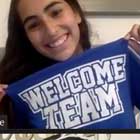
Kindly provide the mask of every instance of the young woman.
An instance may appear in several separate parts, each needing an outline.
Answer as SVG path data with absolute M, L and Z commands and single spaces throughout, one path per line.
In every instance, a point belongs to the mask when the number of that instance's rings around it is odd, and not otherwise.
M 13 117 L 12 118 L 11 106 L 10 102 L 7 96 L 5 96 L 5 90 L 7 89 L 8 85 L 12 83 L 46 67 L 48 67 L 60 61 L 64 61 L 70 58 L 83 52 L 91 47 L 90 43 L 89 38 L 88 26 L 83 13 L 77 1 L 75 0 L 35 0 L 12 0 L 9 14 L 8 27 L 8 37 L 7 39 L 5 56 L 0 64 L 0 83 L 2 83 L 0 86 L 0 100 L 2 100 L 1 105 L 1 109 L 4 113 L 8 112 L 10 120 L 9 124 L 11 124 Z M 139 53 L 138 41 L 140 40 L 140 29 L 139 25 L 134 25 L 129 33 L 125 37 L 129 42 L 130 45 Z M 135 39 L 131 39 L 132 36 Z

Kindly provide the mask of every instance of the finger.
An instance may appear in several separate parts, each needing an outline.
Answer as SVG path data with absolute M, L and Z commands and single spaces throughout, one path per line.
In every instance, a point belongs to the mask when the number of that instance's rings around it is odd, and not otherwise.
M 133 25 L 133 27 L 131 29 L 129 33 L 131 37 L 135 38 L 137 41 L 140 41 L 140 25 L 138 24 L 137 24 Z
M 128 44 L 129 42 L 129 45 L 136 53 L 140 55 L 140 44 L 136 41 L 132 39 L 129 39 Z
M 0 91 L 0 103 L 1 101 L 5 95 L 6 94 L 5 90 L 1 88 Z
M 124 38 L 127 40 L 129 40 L 131 38 L 131 34 L 129 33 L 127 33 Z
M 0 84 L 0 88 L 7 89 L 8 87 L 8 85 L 6 84 Z
M 0 91 L 0 103 L 1 101 L 5 95 L 5 91 Z

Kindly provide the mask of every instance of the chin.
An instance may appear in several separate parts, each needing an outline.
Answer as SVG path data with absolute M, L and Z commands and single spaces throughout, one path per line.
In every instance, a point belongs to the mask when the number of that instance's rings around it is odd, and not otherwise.
M 68 55 L 70 56 L 62 56 L 56 59 L 59 61 L 65 61 L 71 58 L 73 55 Z

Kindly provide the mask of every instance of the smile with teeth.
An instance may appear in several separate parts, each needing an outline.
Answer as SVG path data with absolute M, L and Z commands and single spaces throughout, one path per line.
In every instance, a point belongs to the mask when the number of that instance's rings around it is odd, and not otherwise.
M 63 35 L 63 36 L 59 38 L 59 39 L 54 42 L 49 44 L 49 46 L 53 48 L 61 46 L 66 40 L 67 39 L 67 35 Z

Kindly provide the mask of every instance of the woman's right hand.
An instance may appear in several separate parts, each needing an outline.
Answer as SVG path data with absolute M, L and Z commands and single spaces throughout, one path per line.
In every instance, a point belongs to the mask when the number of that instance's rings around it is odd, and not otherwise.
M 9 85 L 4 84 L 0 84 L 0 103 L 1 101 L 5 95 L 6 94 L 6 90 L 8 86 Z

